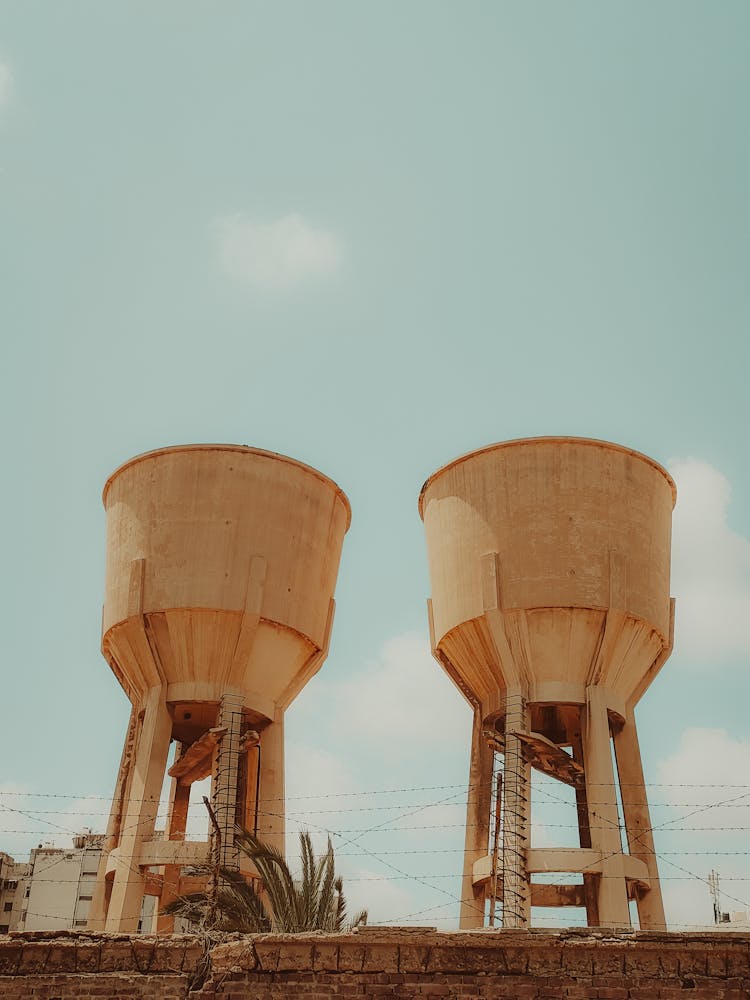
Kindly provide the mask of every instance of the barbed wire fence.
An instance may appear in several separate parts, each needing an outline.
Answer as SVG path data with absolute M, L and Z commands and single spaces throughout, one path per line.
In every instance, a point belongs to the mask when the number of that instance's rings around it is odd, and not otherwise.
M 441 901 L 409 912 L 394 912 L 378 922 L 411 923 L 429 915 L 432 922 L 455 925 L 464 850 L 448 841 L 465 830 L 466 784 L 435 784 L 343 791 L 334 790 L 287 796 L 286 823 L 331 837 L 338 859 L 346 859 L 346 882 L 364 887 L 380 883 L 416 887 L 442 896 Z M 654 853 L 670 872 L 662 870 L 660 880 L 665 883 L 702 883 L 709 901 L 707 869 L 724 866 L 731 857 L 732 867 L 721 872 L 721 883 L 732 886 L 721 894 L 738 909 L 750 910 L 750 788 L 750 784 L 664 783 L 645 783 L 655 794 L 650 806 L 654 819 L 653 832 L 660 841 Z M 0 852 L 8 837 L 67 839 L 81 832 L 81 826 L 105 826 L 111 796 L 101 793 L 0 790 Z M 541 829 L 548 838 L 552 831 L 576 833 L 578 823 L 561 821 L 567 808 L 575 804 L 557 798 L 545 787 L 534 787 L 535 832 Z M 280 800 L 265 800 L 260 814 L 279 815 Z M 560 917 L 534 914 L 534 925 L 559 925 Z M 670 921 L 670 927 L 688 929 L 705 927 L 705 922 Z M 166 820 L 168 803 L 163 799 L 158 805 L 157 824 Z M 586 922 L 573 913 L 565 915 L 567 925 Z M 190 803 L 190 813 L 206 812 L 201 802 Z M 381 873 L 361 870 L 366 863 L 379 866 Z M 18 863 L 27 860 L 33 848 L 29 847 L 22 857 L 12 855 Z M 575 881 L 580 875 L 565 875 L 562 881 Z M 436 810 L 441 822 L 429 822 Z M 672 841 L 688 837 L 684 847 Z M 2 823 L 2 818 L 22 821 Z M 51 874 L 38 876 L 55 881 Z M 418 845 L 406 841 L 418 837 Z M 360 822 L 371 817 L 379 822 Z M 100 802 L 102 809 L 89 808 Z

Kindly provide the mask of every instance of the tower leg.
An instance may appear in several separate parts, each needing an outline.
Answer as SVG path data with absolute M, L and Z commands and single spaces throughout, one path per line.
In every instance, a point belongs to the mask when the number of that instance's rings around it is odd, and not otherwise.
M 159 934 L 170 934 L 174 932 L 174 916 L 161 913 L 162 909 L 179 896 L 180 865 L 165 865 L 164 869 L 162 895 L 155 910 L 155 932 Z M 167 833 L 168 840 L 184 841 L 188 816 L 190 795 L 190 785 L 181 784 L 178 779 L 173 779 L 174 783 Z
M 600 925 L 611 927 L 630 927 L 630 919 L 626 884 L 620 861 L 622 848 L 606 700 L 601 688 L 593 684 L 586 689 L 587 704 L 582 719 L 582 730 L 585 764 L 585 776 L 592 847 L 604 856 L 602 873 L 598 880 L 597 903 Z
M 575 790 L 579 830 L 579 843 L 582 848 L 591 848 L 592 844 L 587 796 L 585 786 Z M 588 926 L 594 927 L 599 925 L 597 893 L 597 885 L 598 879 L 596 875 L 583 872 L 584 893 Z M 582 741 L 580 737 L 574 738 L 572 744 L 573 757 L 585 770 Z
M 622 728 L 614 737 L 614 744 L 620 783 L 624 817 L 630 854 L 644 861 L 648 869 L 651 888 L 637 900 L 638 913 L 641 929 L 654 930 L 666 930 L 666 923 L 648 806 L 639 744 L 632 707 Z
M 503 927 L 528 927 L 530 915 L 530 886 L 527 865 L 529 822 L 529 808 L 530 766 L 525 762 L 522 744 L 516 733 L 527 732 L 527 713 L 525 699 L 520 688 L 508 689 L 506 703 L 503 796 L 504 796 L 502 865 L 503 879 Z
M 273 723 L 265 728 L 261 734 L 262 748 L 262 759 L 259 804 L 259 818 L 258 829 L 259 837 L 285 855 L 285 794 L 284 771 L 284 712 L 277 708 Z
M 459 925 L 461 929 L 474 929 L 484 927 L 485 886 L 473 887 L 473 866 L 475 861 L 487 854 L 489 839 L 489 830 L 492 786 L 493 752 L 482 736 L 482 710 L 478 705 L 474 711 L 469 778 L 462 889 Z
M 145 699 L 143 719 L 136 740 L 126 808 L 119 839 L 112 892 L 106 919 L 106 931 L 136 933 L 140 916 L 145 880 L 139 864 L 141 845 L 153 837 L 172 729 L 172 721 L 166 706 L 163 687 L 154 687 L 149 690 Z
M 99 867 L 97 880 L 94 888 L 87 926 L 89 930 L 101 931 L 105 929 L 108 905 L 108 886 L 106 878 L 110 852 L 117 846 L 128 785 L 132 770 L 133 752 L 138 721 L 136 709 L 132 706 L 122 754 Z

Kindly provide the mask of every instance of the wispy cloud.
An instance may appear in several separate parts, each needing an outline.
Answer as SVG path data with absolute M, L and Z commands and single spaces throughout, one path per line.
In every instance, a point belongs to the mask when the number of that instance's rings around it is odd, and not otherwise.
M 371 921 L 415 920 L 444 926 L 456 923 L 460 896 L 471 714 L 460 694 L 432 658 L 426 635 L 414 631 L 389 638 L 375 656 L 336 684 L 326 679 L 325 671 L 308 686 L 291 716 L 287 760 L 287 829 L 294 837 L 300 826 L 308 827 L 321 844 L 329 830 L 351 905 L 368 907 Z M 328 744 L 325 750 L 308 741 L 314 731 Z M 298 848 L 289 836 L 289 857 L 295 858 Z
M 471 713 L 463 698 L 432 657 L 427 637 L 417 632 L 409 632 L 392 638 L 384 644 L 377 658 L 368 663 L 361 673 L 336 686 L 335 696 L 340 706 L 341 725 L 348 739 L 371 742 L 374 752 L 388 759 L 417 758 L 423 754 L 425 748 L 438 741 L 443 751 L 468 746 L 467 737 L 471 724 Z
M 730 529 L 727 518 L 732 486 L 726 476 L 708 463 L 691 458 L 670 461 L 669 468 L 678 486 L 678 499 L 673 522 L 673 593 L 677 599 L 676 650 L 683 656 L 713 664 L 720 658 L 750 654 L 750 540 Z
M 707 872 L 712 868 L 719 870 L 723 891 L 722 910 L 750 910 L 750 860 L 747 854 L 747 830 L 750 823 L 750 740 L 735 738 L 724 729 L 693 727 L 685 730 L 675 751 L 659 763 L 657 773 L 660 786 L 651 791 L 651 813 L 668 923 L 676 930 L 685 924 L 712 927 L 713 917 Z
M 261 222 L 239 214 L 224 216 L 216 221 L 219 247 L 219 259 L 222 270 L 234 280 L 265 292 L 281 292 L 314 282 L 329 280 L 338 274 L 343 256 L 343 243 L 335 233 L 312 225 L 300 215 L 292 213 L 271 222 Z

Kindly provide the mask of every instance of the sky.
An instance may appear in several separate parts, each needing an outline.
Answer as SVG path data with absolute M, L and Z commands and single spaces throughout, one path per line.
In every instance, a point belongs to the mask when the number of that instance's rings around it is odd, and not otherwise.
M 330 657 L 287 714 L 288 828 L 330 832 L 352 904 L 369 906 L 372 921 L 457 926 L 470 722 L 468 707 L 429 655 L 426 612 L 429 584 L 417 496 L 425 478 L 455 456 L 495 441 L 546 434 L 597 437 L 639 449 L 668 466 L 677 483 L 672 590 L 677 602 L 676 651 L 640 704 L 637 715 L 669 921 L 675 928 L 712 920 L 706 873 L 719 870 L 726 910 L 750 909 L 750 479 L 747 396 L 750 232 L 750 66 L 747 56 L 750 10 L 745 2 L 421 2 L 131 2 L 0 0 L 0 395 L 3 463 L 0 664 L 0 847 L 23 859 L 42 840 L 68 845 L 71 829 L 105 824 L 130 707 L 99 652 L 104 560 L 103 481 L 125 459 L 154 447 L 193 442 L 239 442 L 291 455 L 334 478 L 352 501 L 353 521 L 344 544 Z M 570 837 L 576 814 L 539 786 L 535 793 L 536 844 L 554 845 Z M 538 919 L 580 921 L 579 911 Z

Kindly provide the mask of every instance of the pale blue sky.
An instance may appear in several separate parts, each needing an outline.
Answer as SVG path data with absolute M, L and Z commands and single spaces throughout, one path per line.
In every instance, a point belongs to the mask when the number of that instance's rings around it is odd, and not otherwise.
M 466 712 L 432 665 L 418 676 L 442 723 L 456 707 L 456 731 L 434 751 L 382 716 L 383 748 L 375 732 L 360 741 L 340 721 L 373 685 L 409 672 L 423 654 L 428 580 L 416 499 L 424 478 L 455 455 L 492 441 L 537 434 L 577 434 L 615 440 L 672 463 L 686 507 L 680 539 L 679 649 L 644 700 L 639 717 L 650 779 L 691 769 L 685 747 L 704 745 L 721 774 L 724 759 L 750 762 L 747 708 L 750 698 L 750 478 L 747 437 L 750 204 L 750 123 L 748 119 L 750 9 L 745 2 L 397 3 L 0 2 L 0 234 L 3 432 L 2 743 L 18 748 L 0 764 L 0 785 L 22 791 L 111 794 L 127 713 L 125 700 L 98 651 L 104 538 L 100 490 L 107 475 L 130 455 L 162 445 L 198 441 L 236 441 L 288 453 L 338 480 L 354 507 L 339 580 L 335 633 L 329 661 L 289 715 L 289 732 L 303 771 L 320 751 L 319 784 L 366 790 L 464 781 Z M 403 905 L 438 903 L 420 883 L 408 883 Z M 8 847 L 22 854 L 39 835 L 6 834 Z M 734 809 L 735 825 L 750 827 L 750 810 Z M 750 883 L 736 883 L 736 897 L 750 901 Z M 6 830 L 46 828 L 27 818 Z M 716 861 L 689 859 L 702 872 Z M 339 707 L 327 721 L 326 697 Z

